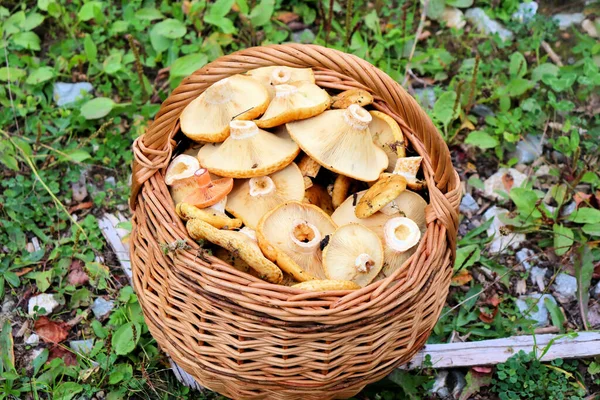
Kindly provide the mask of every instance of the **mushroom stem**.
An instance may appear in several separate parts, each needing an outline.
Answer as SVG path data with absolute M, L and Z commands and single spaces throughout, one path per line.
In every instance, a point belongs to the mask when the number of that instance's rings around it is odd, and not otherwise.
M 205 101 L 210 104 L 223 104 L 231 100 L 233 96 L 233 92 L 228 78 L 219 81 L 215 83 L 208 89 L 212 92 L 212 96 L 208 96 Z
M 281 85 L 277 85 L 273 88 L 275 88 L 276 97 L 288 97 L 297 92 L 298 92 L 298 88 L 292 85 L 284 84 L 279 84 Z
M 372 120 L 372 117 L 369 112 L 357 104 L 351 104 L 346 110 L 343 115 L 346 122 L 347 123 L 354 128 L 360 130 L 366 130 L 369 124 Z
M 374 260 L 373 259 L 369 254 L 365 253 L 361 253 L 356 257 L 355 262 L 355 266 L 358 272 L 361 273 L 368 273 L 372 269 L 375 264 Z
M 266 175 L 262 177 L 257 177 L 249 179 L 249 194 L 254 197 L 267 195 L 273 192 L 276 188 L 274 183 L 272 179 Z
M 289 82 L 291 78 L 291 71 L 288 70 L 280 67 L 273 70 L 271 77 L 273 85 L 280 85 L 285 84 Z
M 203 168 L 199 168 L 201 169 L 196 170 L 194 174 L 194 177 L 199 187 L 206 187 L 210 185 L 211 183 L 211 179 L 209 174 L 207 170 Z
M 256 124 L 251 121 L 246 121 L 234 120 L 230 122 L 230 137 L 236 140 L 245 139 L 249 138 L 258 134 L 259 130 Z
M 305 220 L 299 219 L 293 220 L 293 229 L 291 233 L 292 242 L 296 245 L 299 251 L 307 253 L 313 252 L 320 244 L 322 236 L 317 227 Z
M 417 224 L 411 219 L 404 217 L 398 217 L 388 220 L 384 226 L 384 235 L 387 246 L 398 252 L 405 252 L 417 244 L 421 236 L 420 230 Z

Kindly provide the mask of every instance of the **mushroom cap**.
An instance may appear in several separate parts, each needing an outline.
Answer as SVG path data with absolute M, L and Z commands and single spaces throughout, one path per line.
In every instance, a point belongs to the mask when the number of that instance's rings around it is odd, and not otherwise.
M 316 206 L 323 210 L 326 214 L 331 215 L 333 212 L 334 208 L 332 204 L 332 198 L 327 191 L 327 189 L 321 185 L 317 184 L 313 184 L 310 188 L 306 189 L 304 196 L 304 202 L 315 205 Z
M 275 283 L 281 282 L 283 277 L 282 272 L 276 265 L 264 257 L 256 242 L 244 233 L 237 231 L 220 230 L 199 219 L 191 219 L 186 223 L 186 227 L 191 237 L 196 240 L 203 239 L 236 254 L 252 268 L 259 273 L 259 277 L 270 282 Z
M 254 122 L 233 120 L 231 124 L 231 135 L 222 143 L 204 145 L 198 154 L 199 163 L 211 172 L 220 176 L 239 178 L 247 178 L 263 176 L 279 171 L 291 163 L 300 151 L 298 146 L 290 137 L 285 129 L 280 129 L 275 133 L 271 133 L 258 128 Z
M 314 279 L 325 279 L 325 274 L 322 268 L 321 240 L 336 229 L 336 225 L 329 216 L 316 206 L 291 200 L 279 206 L 263 216 L 257 227 L 257 236 L 259 245 L 266 257 L 278 264 L 280 268 L 291 275 L 299 282 Z
M 394 167 L 393 174 L 401 175 L 407 180 L 407 184 L 410 189 L 414 190 L 418 190 L 422 189 L 425 185 L 425 181 L 419 181 L 416 176 L 422 163 L 423 157 L 419 156 L 409 157 L 398 158 Z
M 280 171 L 264 177 L 259 177 L 242 180 L 236 180 L 234 187 L 229 195 L 226 210 L 243 221 L 246 226 L 255 229 L 263 215 L 285 202 L 291 200 L 301 201 L 304 197 L 304 183 L 302 175 L 299 169 L 295 163 L 292 163 Z
M 340 110 L 328 110 L 317 116 L 307 119 L 286 124 L 290 135 L 302 149 L 306 153 L 324 167 L 337 173 L 362 181 L 374 181 L 388 165 L 387 154 L 373 143 L 368 127 L 371 117 L 367 111 L 354 103 L 346 109 Z
M 201 168 L 195 172 L 194 177 L 196 184 L 196 188 L 184 197 L 183 201 L 199 208 L 205 208 L 216 204 L 226 197 L 233 187 L 233 178 L 223 178 L 212 181 L 210 176 L 208 170 Z
M 383 266 L 384 260 L 384 249 L 381 241 L 375 233 L 363 225 L 354 223 L 341 226 L 330 236 L 328 242 L 323 251 L 323 266 L 328 279 L 352 281 L 362 287 L 368 285 L 377 275 Z
M 291 287 L 295 288 L 314 292 L 325 291 L 350 290 L 360 289 L 359 285 L 351 281 L 335 280 L 323 279 L 325 280 L 317 280 L 307 281 L 296 284 Z
M 266 109 L 269 103 L 269 94 L 262 84 L 248 76 L 240 75 L 234 75 L 215 83 L 185 107 L 180 117 L 181 130 L 186 136 L 195 141 L 212 142 L 221 142 L 229 136 L 230 124 L 233 119 L 240 120 L 253 120 L 262 114 Z
M 307 81 L 300 81 L 287 84 L 278 85 L 274 86 L 275 94 L 263 116 L 254 122 L 261 128 L 270 128 L 293 121 L 305 119 L 320 114 L 329 107 L 331 100 L 327 92 L 315 84 Z
M 396 198 L 406 189 L 407 183 L 405 178 L 401 175 L 389 174 L 384 173 L 376 183 L 367 190 L 358 203 L 355 209 L 356 216 L 360 218 L 367 218 L 381 209 Z
M 374 143 L 379 147 L 384 150 L 388 158 L 389 162 L 386 168 L 386 172 L 393 172 L 398 157 L 405 157 L 405 145 L 404 136 L 399 125 L 391 116 L 379 111 L 370 111 L 372 118 L 369 128 Z
M 210 208 L 201 209 L 187 203 L 182 202 L 176 205 L 176 212 L 180 218 L 186 221 L 193 219 L 199 219 L 213 226 L 218 229 L 239 229 L 242 225 L 242 220 L 229 218 L 226 214 L 218 210 Z
M 301 81 L 307 81 L 311 83 L 315 83 L 315 78 L 312 69 L 308 68 L 295 68 L 283 66 L 271 66 L 269 67 L 263 67 L 248 71 L 248 75 L 260 82 L 268 92 L 271 98 L 275 96 L 275 92 L 274 85 L 285 84 Z
M 394 218 L 401 217 L 406 217 L 414 221 L 417 225 L 423 234 L 426 229 L 425 208 L 427 204 L 421 196 L 414 192 L 405 189 L 388 207 L 387 205 L 389 216 L 380 211 L 367 218 L 358 218 L 355 214 L 355 206 L 365 193 L 366 191 L 359 192 L 351 196 L 339 207 L 333 213 L 332 218 L 336 224 L 341 225 L 352 223 L 357 223 L 365 226 L 373 231 L 380 239 L 384 247 L 384 262 L 383 273 L 388 276 L 401 266 L 416 250 L 417 246 L 413 247 L 407 251 L 403 252 L 399 252 L 391 248 L 388 244 L 385 237 L 385 226 L 388 221 Z
M 338 174 L 334 182 L 331 196 L 332 200 L 332 204 L 334 209 L 340 206 L 347 197 L 352 183 L 352 179 L 343 175 Z
M 340 93 L 332 98 L 332 102 L 331 107 L 338 109 L 344 109 L 348 107 L 352 104 L 357 104 L 363 107 L 373 103 L 374 99 L 372 95 L 368 92 L 362 89 L 350 89 Z
M 193 176 L 196 171 L 200 168 L 197 158 L 190 155 L 181 154 L 173 159 L 168 166 L 166 171 L 164 180 L 167 185 L 171 185 L 178 181 L 188 178 Z

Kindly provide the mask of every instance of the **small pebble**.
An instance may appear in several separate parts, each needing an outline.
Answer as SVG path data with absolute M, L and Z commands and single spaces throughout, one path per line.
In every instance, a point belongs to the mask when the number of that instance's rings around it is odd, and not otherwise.
M 93 90 L 93 86 L 88 82 L 71 83 L 61 82 L 55 82 L 53 90 L 53 97 L 55 101 L 58 106 L 62 106 L 70 104 L 74 102 L 82 97 L 82 92 L 90 92 Z
M 585 18 L 583 13 L 561 13 L 555 14 L 552 18 L 558 23 L 559 29 L 564 30 L 570 27 L 575 24 L 581 24 Z
M 471 112 L 480 117 L 494 116 L 495 114 L 493 110 L 489 107 L 485 105 L 480 104 L 476 104 L 471 110 Z
M 517 144 L 516 149 L 510 156 L 515 157 L 518 159 L 519 164 L 530 164 L 541 156 L 543 151 L 543 144 L 541 135 L 527 135 L 524 139 L 520 140 Z
M 521 187 L 528 177 L 514 168 L 501 168 L 494 174 L 484 181 L 484 192 L 486 196 L 492 199 L 499 199 L 502 197 L 497 193 L 508 193 L 505 183 L 507 181 L 512 181 L 512 185 L 509 189 Z
M 552 302 L 556 304 L 556 301 L 552 295 L 546 294 L 541 296 L 538 294 L 533 294 L 528 296 L 522 296 L 516 300 L 516 304 L 521 313 L 527 318 L 532 320 L 536 322 L 536 327 L 546 327 L 549 323 L 549 316 L 548 311 L 544 303 L 545 299 L 548 298 Z M 526 300 L 531 299 L 537 300 L 537 312 L 535 306 L 531 309 L 527 315 L 524 314 L 530 309 L 530 306 Z
M 497 21 L 492 19 L 487 15 L 483 9 L 476 7 L 468 10 L 465 14 L 467 20 L 473 24 L 478 31 L 483 33 L 492 35 L 497 33 L 502 40 L 505 41 L 512 39 L 513 33 L 507 29 L 501 24 Z
M 600 300 L 600 280 L 593 289 L 593 296 Z
M 530 278 L 532 282 L 533 283 L 537 285 L 540 291 L 544 291 L 545 289 L 545 277 L 547 273 L 547 268 L 540 268 L 536 266 L 535 266 L 531 268 L 530 273 Z
M 92 310 L 96 318 L 100 318 L 108 314 L 114 307 L 114 301 L 110 300 L 105 300 L 104 298 L 100 297 L 94 301 L 94 302 L 92 306 Z
M 534 1 L 526 3 L 520 3 L 518 7 L 516 12 L 513 13 L 512 18 L 514 20 L 522 23 L 526 23 L 533 19 L 537 12 L 538 8 L 538 3 Z
M 38 312 L 37 310 L 38 315 L 47 315 L 51 313 L 59 304 L 55 299 L 53 294 L 42 293 L 34 297 L 30 298 L 28 305 L 28 314 L 33 315 L 36 313 L 35 308 L 37 305 Z M 45 313 L 42 313 L 41 308 L 45 309 Z
M 535 261 L 535 252 L 532 250 L 528 248 L 523 248 L 516 253 L 516 257 L 518 261 L 525 269 L 525 270 L 529 271 L 531 267 L 531 262 Z
M 310 29 L 306 28 L 306 29 L 296 32 L 293 32 L 291 36 L 292 41 L 298 43 L 313 43 L 315 39 L 315 34 Z
M 488 237 L 493 237 L 492 241 L 489 245 L 489 251 L 492 253 L 498 253 L 503 251 L 508 248 L 517 248 L 525 239 L 525 234 L 511 232 L 504 228 L 507 226 L 501 220 L 501 216 L 507 214 L 508 210 L 494 206 L 487 210 L 484 215 L 486 221 L 494 217 L 494 220 L 487 230 Z
M 460 206 L 459 208 L 461 213 L 465 214 L 470 213 L 474 213 L 478 211 L 480 207 L 479 206 L 475 199 L 473 198 L 471 194 L 467 193 L 468 194 L 465 194 L 461 201 Z
M 566 217 L 573 213 L 577 208 L 577 206 L 576 202 L 572 201 L 562 207 L 560 215 L 563 217 Z
M 441 17 L 441 21 L 445 22 L 447 27 L 452 28 L 458 29 L 462 29 L 466 24 L 466 20 L 464 14 L 460 9 L 453 7 L 446 7 Z
M 93 347 L 94 343 L 94 339 L 88 339 L 86 340 L 80 340 L 70 341 L 69 344 L 70 348 L 77 353 L 86 354 L 90 353 Z
M 39 337 L 36 333 L 30 335 L 24 340 L 25 344 L 32 345 L 37 345 L 39 342 Z
M 72 183 L 71 188 L 73 192 L 73 201 L 74 201 L 78 203 L 82 202 L 88 195 L 88 191 L 85 183 L 76 182 Z
M 554 283 L 554 288 L 557 298 L 561 303 L 565 303 L 574 300 L 576 295 L 577 289 L 577 282 L 576 278 L 570 275 L 560 272 L 556 277 Z

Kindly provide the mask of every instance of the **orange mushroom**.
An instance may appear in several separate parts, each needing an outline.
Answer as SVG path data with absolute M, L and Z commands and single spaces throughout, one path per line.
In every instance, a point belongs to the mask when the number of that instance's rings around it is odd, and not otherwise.
M 230 193 L 233 187 L 233 178 L 223 178 L 212 181 L 208 169 L 200 168 L 194 173 L 194 177 L 197 188 L 191 193 L 185 197 L 183 201 L 196 207 L 201 208 L 209 207 L 217 203 Z

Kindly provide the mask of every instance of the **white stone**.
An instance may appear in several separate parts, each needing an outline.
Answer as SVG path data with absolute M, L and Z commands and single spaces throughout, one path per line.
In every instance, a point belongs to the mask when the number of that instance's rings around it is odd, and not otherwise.
M 577 279 L 574 277 L 565 273 L 559 273 L 555 279 L 554 289 L 556 293 L 558 300 L 562 302 L 568 302 L 574 300 L 576 296 L 577 290 Z
M 562 207 L 560 215 L 563 217 L 566 217 L 573 213 L 577 208 L 577 205 L 575 201 L 571 201 Z
M 497 193 L 509 193 L 505 187 L 503 178 L 507 173 L 512 177 L 513 181 L 511 189 L 519 187 L 526 181 L 527 177 L 526 175 L 513 168 L 501 168 L 494 174 L 487 179 L 484 183 L 484 192 L 486 196 L 492 199 L 498 199 L 502 197 Z
M 480 208 L 478 204 L 471 194 L 468 193 L 463 196 L 459 208 L 460 212 L 464 214 L 477 212 Z
M 529 164 L 539 158 L 542 154 L 543 149 L 542 136 L 538 135 L 527 135 L 524 139 L 520 140 L 517 144 L 516 149 L 512 154 L 512 156 L 517 158 L 519 164 Z
M 58 106 L 62 106 L 67 105 L 74 102 L 82 97 L 82 92 L 90 92 L 93 90 L 93 86 L 88 82 L 71 83 L 61 82 L 55 82 L 53 90 L 53 97 L 55 101 Z
M 446 7 L 441 17 L 441 21 L 445 22 L 448 27 L 451 28 L 462 29 L 466 24 L 466 20 L 463 13 L 460 9 L 453 7 Z
M 441 370 L 437 372 L 432 388 L 430 389 L 430 393 L 438 396 L 441 398 L 447 398 L 450 394 L 450 393 L 446 385 L 446 381 L 448 376 L 448 370 Z
M 546 294 L 541 296 L 538 294 L 533 294 L 528 296 L 523 296 L 516 300 L 516 304 L 521 313 L 527 318 L 536 321 L 536 326 L 541 327 L 547 326 L 549 322 L 549 314 L 547 309 L 543 301 L 547 298 L 556 305 L 556 301 L 552 295 Z M 530 311 L 530 304 L 525 300 L 530 300 L 528 299 L 533 299 L 537 301 L 537 312 L 534 305 Z
M 534 1 L 531 2 L 519 4 L 517 11 L 513 13 L 512 18 L 514 20 L 523 23 L 529 22 L 536 15 L 538 8 L 538 3 Z
M 37 345 L 39 342 L 39 337 L 36 333 L 30 335 L 24 340 L 25 344 L 32 345 Z
M 589 19 L 585 19 L 581 24 L 582 29 L 591 37 L 596 38 L 600 37 L 598 31 L 598 29 L 597 24 L 593 21 Z
M 114 307 L 114 301 L 110 300 L 105 300 L 104 298 L 100 297 L 94 301 L 94 302 L 92 306 L 92 310 L 96 318 L 100 318 L 104 316 L 110 312 Z
M 517 248 L 525 239 L 525 234 L 509 232 L 503 236 L 500 229 L 506 226 L 501 220 L 501 216 L 508 214 L 508 210 L 494 206 L 489 209 L 485 212 L 484 217 L 487 220 L 494 218 L 494 220 L 487 230 L 488 237 L 493 237 L 492 241 L 489 246 L 489 251 L 492 253 L 497 253 L 509 248 Z
M 593 289 L 593 296 L 600 300 L 600 280 Z
M 540 291 L 544 291 L 545 289 L 545 277 L 547 273 L 547 268 L 540 268 L 536 266 L 535 266 L 531 268 L 530 273 L 530 279 L 532 283 L 537 285 Z
M 73 201 L 77 202 L 78 203 L 82 202 L 88 195 L 88 191 L 85 183 L 76 182 L 72 183 L 71 187 L 73 194 Z
M 473 24 L 477 30 L 485 34 L 490 34 L 492 35 L 497 33 L 502 40 L 505 41 L 509 40 L 513 37 L 513 33 L 507 29 L 503 27 L 500 23 L 492 19 L 487 15 L 483 9 L 479 8 L 470 8 L 465 14 L 467 20 Z
M 35 308 L 37 305 L 38 311 L 38 315 L 47 315 L 51 313 L 59 304 L 55 299 L 53 294 L 42 293 L 29 299 L 28 310 L 29 315 L 35 315 Z M 45 309 L 45 313 L 42 313 L 41 308 Z
M 434 89 L 431 87 L 427 87 L 425 88 L 421 88 L 415 89 L 415 95 L 420 105 L 424 108 L 428 109 L 432 109 L 436 101 L 436 97 Z
M 86 354 L 90 353 L 93 347 L 94 341 L 94 339 L 88 339 L 86 340 L 80 340 L 70 341 L 69 344 L 70 348 L 77 353 Z
M 535 261 L 535 252 L 532 250 L 528 248 L 523 248 L 517 252 L 516 255 L 517 260 L 528 272 L 531 268 L 531 262 Z
M 570 27 L 575 24 L 579 24 L 582 23 L 585 17 L 583 13 L 561 13 L 555 14 L 552 18 L 557 21 L 560 29 L 564 30 Z

